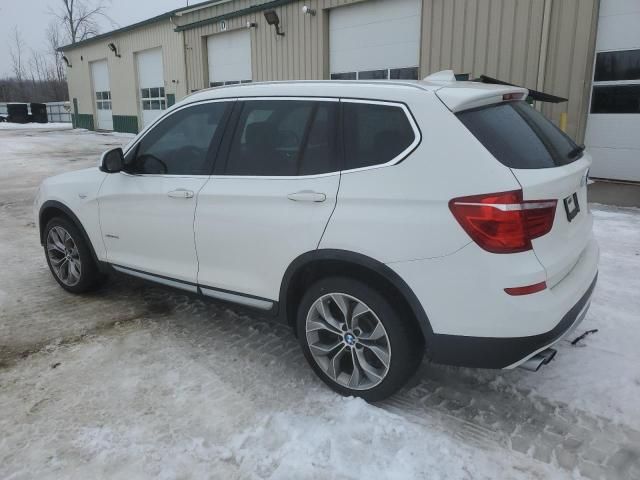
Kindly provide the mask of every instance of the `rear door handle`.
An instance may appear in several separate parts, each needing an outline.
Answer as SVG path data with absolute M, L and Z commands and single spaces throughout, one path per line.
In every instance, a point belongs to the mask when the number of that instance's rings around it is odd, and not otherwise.
M 167 195 L 172 198 L 182 198 L 186 199 L 193 198 L 194 196 L 194 192 L 190 190 L 184 189 L 175 189 L 177 190 L 170 191 Z
M 317 203 L 326 201 L 326 194 L 312 191 L 309 190 L 299 191 L 300 192 L 292 193 L 287 195 L 288 199 L 293 201 L 306 202 L 315 202 Z

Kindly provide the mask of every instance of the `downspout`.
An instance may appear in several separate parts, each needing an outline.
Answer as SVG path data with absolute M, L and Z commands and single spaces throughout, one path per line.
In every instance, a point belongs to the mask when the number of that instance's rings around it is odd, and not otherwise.
M 544 0 L 544 5 L 542 29 L 541 43 L 539 55 L 538 74 L 536 86 L 536 90 L 543 92 L 544 90 L 546 67 L 548 52 L 548 47 L 550 31 L 550 25 L 552 5 L 552 0 Z M 541 102 L 537 102 L 536 108 L 541 111 Z
M 185 85 L 184 87 L 185 89 L 185 97 L 189 95 L 189 81 L 187 65 L 187 48 L 185 40 L 185 35 L 184 31 L 179 32 L 182 40 L 183 58 L 183 69 Z M 170 22 L 174 28 L 174 32 L 177 26 L 174 21 L 174 17 L 173 15 L 169 18 Z M 178 101 L 178 99 L 175 100 Z

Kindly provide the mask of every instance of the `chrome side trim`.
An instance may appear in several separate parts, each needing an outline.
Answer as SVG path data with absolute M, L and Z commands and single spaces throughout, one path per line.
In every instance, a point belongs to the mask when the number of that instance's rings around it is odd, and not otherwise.
M 271 310 L 273 307 L 273 302 L 235 294 L 207 288 L 200 287 L 202 294 L 217 299 L 240 304 L 264 310 Z
M 192 285 L 178 281 L 176 281 L 153 275 L 144 273 L 134 270 L 119 266 L 113 265 L 112 266 L 115 270 L 129 275 L 134 276 L 147 280 L 166 285 L 172 287 L 192 292 L 197 294 L 197 289 L 196 285 Z

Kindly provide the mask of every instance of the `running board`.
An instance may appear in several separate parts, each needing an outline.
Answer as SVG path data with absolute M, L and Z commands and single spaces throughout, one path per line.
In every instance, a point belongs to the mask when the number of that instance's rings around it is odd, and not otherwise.
M 518 367 L 530 371 L 537 372 L 542 366 L 547 364 L 553 360 L 557 352 L 556 349 L 548 348 L 530 358 L 520 365 Z

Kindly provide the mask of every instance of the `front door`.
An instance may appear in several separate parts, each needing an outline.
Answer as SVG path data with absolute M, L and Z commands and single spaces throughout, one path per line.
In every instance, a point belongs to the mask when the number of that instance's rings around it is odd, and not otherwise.
M 91 63 L 91 68 L 96 114 L 96 128 L 100 130 L 113 130 L 112 102 L 108 67 L 107 60 L 102 60 Z
M 273 99 L 247 99 L 238 101 L 234 116 L 238 118 L 233 137 L 227 142 L 216 164 L 216 173 L 200 192 L 196 214 L 195 235 L 199 261 L 198 282 L 205 294 L 219 298 L 231 299 L 257 307 L 268 308 L 278 296 L 281 281 L 287 267 L 299 255 L 316 249 L 335 206 L 340 176 L 337 131 L 338 102 L 329 100 Z
M 211 171 L 213 155 L 220 140 L 231 102 L 207 102 L 176 110 L 163 119 L 127 152 L 125 171 L 108 176 L 102 186 L 99 195 L 100 222 L 109 263 L 128 273 L 136 272 L 140 276 L 150 275 L 156 280 L 195 291 L 198 263 L 195 249 L 193 225 L 197 195 L 208 179 Z

